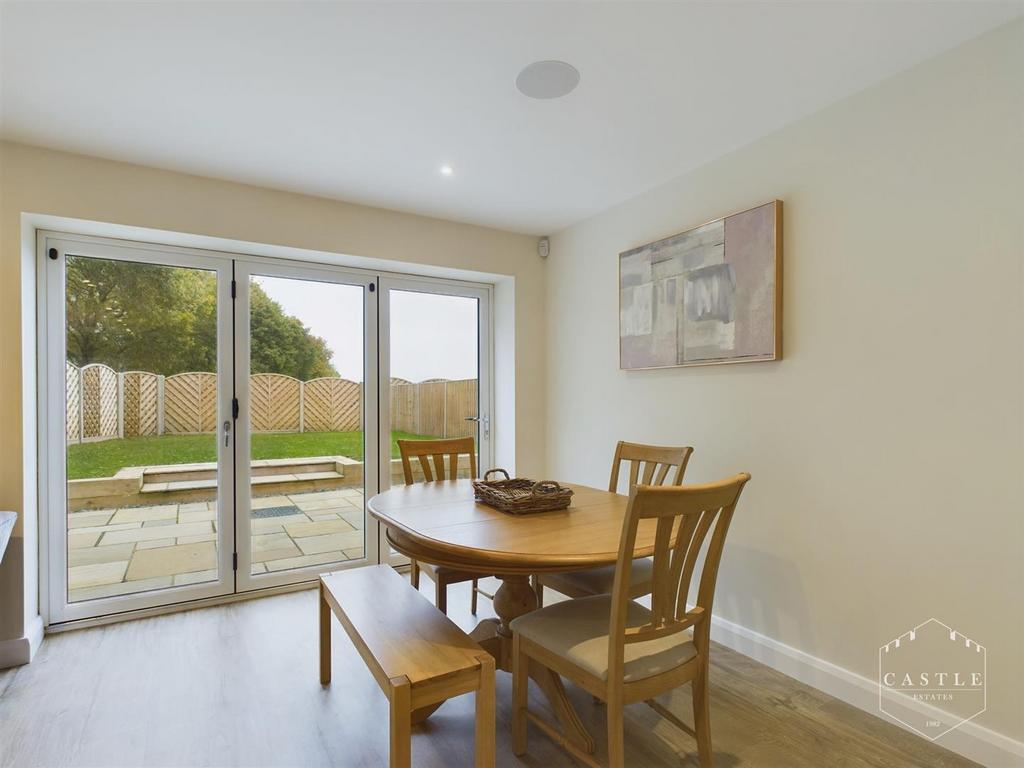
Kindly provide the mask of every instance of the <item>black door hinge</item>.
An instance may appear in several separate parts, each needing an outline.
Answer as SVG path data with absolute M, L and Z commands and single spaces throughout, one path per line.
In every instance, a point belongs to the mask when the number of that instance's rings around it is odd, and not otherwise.
M 370 293 L 371 292 L 375 292 L 375 284 L 371 282 L 368 287 Z
M 239 403 L 237 398 L 233 398 L 232 403 L 232 418 L 237 420 L 239 413 Z
M 237 294 L 237 284 L 235 280 L 231 280 L 231 298 L 236 298 Z
M 232 566 L 234 571 L 238 571 L 238 554 L 236 551 L 232 556 Z

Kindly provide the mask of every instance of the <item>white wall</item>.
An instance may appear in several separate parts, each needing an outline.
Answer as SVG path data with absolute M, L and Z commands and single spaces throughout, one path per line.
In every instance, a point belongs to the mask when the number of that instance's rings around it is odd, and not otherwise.
M 23 267 L 33 264 L 34 233 L 22 226 L 25 214 L 42 214 L 271 246 L 251 253 L 287 248 L 353 256 L 361 267 L 401 270 L 408 263 L 427 273 L 439 267 L 499 275 L 496 293 L 496 405 L 499 421 L 494 435 L 498 459 L 527 474 L 541 475 L 545 463 L 543 396 L 544 335 L 543 286 L 544 263 L 536 256 L 534 237 L 480 227 L 14 144 L 0 141 L 0 508 L 22 512 L 0 571 L 0 668 L 23 650 L 38 614 L 36 595 L 35 413 L 33 275 Z M 538 372 L 532 376 L 514 377 L 514 370 Z
M 696 447 L 687 479 L 701 482 L 743 470 L 753 473 L 730 532 L 716 604 L 719 616 L 874 680 L 879 646 L 929 617 L 938 617 L 989 647 L 988 710 L 978 722 L 1018 740 L 1024 738 L 1024 647 L 1022 489 L 1024 485 L 1024 270 L 1024 147 L 1022 143 L 1024 27 L 1020 22 L 995 31 L 569 229 L 553 238 L 547 286 L 549 348 L 547 371 L 549 476 L 603 485 L 617 439 Z M 617 370 L 617 253 L 776 197 L 785 201 L 784 361 L 632 373 Z

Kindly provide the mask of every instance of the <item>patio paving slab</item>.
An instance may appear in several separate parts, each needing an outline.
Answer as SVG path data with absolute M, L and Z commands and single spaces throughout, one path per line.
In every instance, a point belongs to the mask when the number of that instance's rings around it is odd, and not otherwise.
M 176 520 L 178 512 L 178 504 L 128 508 L 122 508 L 118 510 L 110 521 L 111 524 L 152 521 L 153 520 Z
M 107 532 L 116 531 L 139 529 L 143 527 L 142 522 L 132 522 L 110 525 L 82 527 L 72 529 L 75 534 L 81 534 L 98 533 L 102 534 Z
M 115 510 L 105 510 L 82 512 L 69 516 L 68 525 L 68 529 L 102 526 L 108 523 Z
M 179 509 L 177 520 L 180 523 L 201 522 L 206 521 L 213 522 L 216 518 L 216 511 L 208 509 L 205 505 L 202 505 L 202 509 L 188 510 Z
M 342 551 L 332 551 L 313 555 L 306 555 L 269 561 L 265 565 L 270 572 L 274 572 L 323 564 L 334 562 L 339 562 L 347 560 L 347 558 Z
M 296 539 L 295 542 L 305 555 L 309 555 L 322 553 L 332 550 L 339 551 L 361 545 L 363 541 L 363 533 L 359 531 L 349 531 L 349 532 L 329 534 Z
M 140 581 L 124 582 L 95 587 L 69 590 L 69 600 L 73 602 L 116 596 L 126 594 L 167 588 L 172 586 L 172 578 L 167 576 L 158 578 Z
M 173 575 L 173 585 L 178 586 L 207 582 L 212 581 L 216 581 L 218 577 L 218 569 L 213 569 Z
M 178 524 L 153 528 L 141 528 L 129 530 L 119 530 L 103 534 L 103 544 L 122 543 L 132 541 L 143 541 L 171 537 L 201 535 L 212 531 L 211 524 L 207 521 L 198 523 Z
M 176 544 L 176 538 L 169 538 L 167 539 L 161 539 L 139 542 L 135 544 L 136 550 L 142 550 L 155 548 L 172 546 Z
M 95 546 L 99 540 L 101 533 L 69 533 L 67 537 L 69 549 L 86 548 Z
M 81 566 L 130 560 L 135 547 L 134 543 L 112 545 L 70 550 L 68 554 L 68 566 Z
M 331 498 L 333 499 L 307 500 L 295 500 L 294 503 L 298 508 L 305 512 L 313 511 L 332 508 L 337 508 L 346 505 L 343 498 Z
M 283 530 L 283 526 L 292 523 L 302 523 L 310 521 L 308 517 L 302 514 L 268 518 L 257 518 L 251 520 L 251 531 L 253 534 L 274 532 L 279 532 Z
M 128 582 L 205 570 L 215 569 L 217 564 L 216 548 L 213 542 L 194 543 L 140 551 L 134 555 L 125 577 Z
M 252 547 L 253 553 L 252 558 L 254 562 L 263 562 L 297 556 L 302 554 L 289 536 L 285 533 L 270 533 L 272 534 L 256 535 L 252 537 Z
M 284 526 L 288 535 L 295 539 L 327 534 L 350 532 L 355 529 L 348 522 L 338 517 L 332 519 L 314 522 L 304 522 L 288 524 Z
M 68 568 L 68 583 L 69 589 L 73 589 L 107 585 L 121 582 L 129 563 L 127 560 L 113 562 L 92 564 L 72 567 Z
M 290 494 L 287 497 L 294 503 L 332 499 L 336 499 L 345 498 L 346 491 L 342 489 L 338 490 L 301 492 Z
M 176 543 L 180 545 L 204 542 L 215 542 L 217 539 L 217 533 L 209 533 L 193 536 L 183 536 L 177 538 Z
M 339 513 L 341 517 L 357 529 L 363 529 L 364 525 L 364 512 L 361 510 L 343 510 Z

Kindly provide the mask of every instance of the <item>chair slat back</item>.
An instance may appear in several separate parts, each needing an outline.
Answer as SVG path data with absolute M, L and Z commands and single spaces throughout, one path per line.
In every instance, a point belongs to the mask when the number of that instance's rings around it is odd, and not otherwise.
M 725 480 L 705 485 L 683 486 L 633 486 L 624 523 L 612 595 L 612 610 L 610 624 L 609 675 L 616 669 L 621 676 L 625 644 L 648 641 L 681 632 L 693 627 L 695 643 L 700 653 L 705 652 L 709 641 L 710 619 L 717 575 L 727 531 L 740 495 L 751 475 L 743 473 Z M 644 626 L 627 628 L 626 621 L 630 589 L 629 581 L 638 530 L 641 525 L 655 526 L 650 622 Z M 687 610 L 689 588 L 706 542 L 695 607 Z
M 427 483 L 436 480 L 457 479 L 460 456 L 467 456 L 471 478 L 477 478 L 475 443 L 472 437 L 438 440 L 397 440 L 401 457 L 404 477 L 406 485 L 415 483 L 412 459 L 417 459 Z M 448 460 L 446 469 L 445 459 L 446 455 Z
M 664 485 L 671 471 L 671 485 L 681 485 L 687 464 L 693 449 L 689 447 L 664 447 L 631 443 L 620 441 L 617 445 L 613 461 L 608 491 L 617 492 L 623 462 L 629 461 L 629 488 L 638 485 Z

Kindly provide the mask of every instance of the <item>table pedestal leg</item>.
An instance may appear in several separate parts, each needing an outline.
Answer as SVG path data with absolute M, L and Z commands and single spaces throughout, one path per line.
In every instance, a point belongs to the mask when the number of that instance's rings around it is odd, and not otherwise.
M 482 620 L 470 635 L 495 658 L 497 668 L 508 672 L 512 671 L 512 633 L 509 625 L 513 619 L 537 609 L 537 598 L 527 576 L 499 576 L 502 582 L 493 599 L 494 609 L 499 618 Z M 538 664 L 531 664 L 529 674 L 545 695 L 567 738 L 588 754 L 594 752 L 594 743 L 567 697 L 560 676 Z

